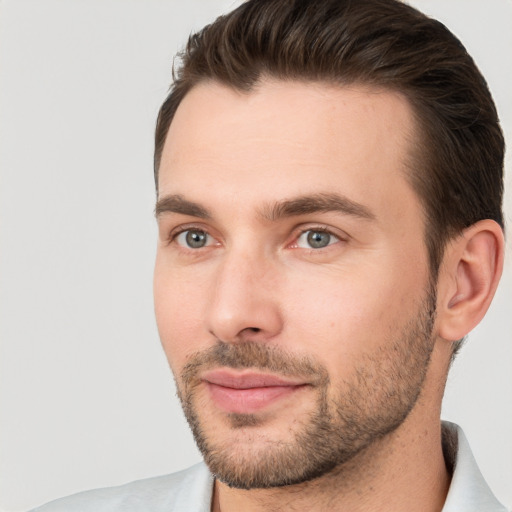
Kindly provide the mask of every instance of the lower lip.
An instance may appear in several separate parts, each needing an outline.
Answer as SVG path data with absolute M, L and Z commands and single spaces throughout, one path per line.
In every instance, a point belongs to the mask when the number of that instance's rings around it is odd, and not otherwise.
M 262 410 L 279 401 L 293 394 L 305 385 L 289 386 L 272 386 L 241 389 L 226 387 L 214 384 L 208 382 L 207 385 L 211 396 L 215 404 L 220 408 L 229 413 L 248 414 L 255 413 Z

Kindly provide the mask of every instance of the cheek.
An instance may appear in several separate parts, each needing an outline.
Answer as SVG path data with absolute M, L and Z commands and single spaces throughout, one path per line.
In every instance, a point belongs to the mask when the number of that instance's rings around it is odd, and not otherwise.
M 201 297 L 204 293 L 193 279 L 189 281 L 172 273 L 159 264 L 157 259 L 154 276 L 154 297 L 155 313 L 160 339 L 170 365 L 173 370 L 182 367 L 187 356 L 198 349 L 196 343 L 201 339 L 198 331 L 202 324 L 200 320 L 201 314 Z
M 309 273 L 308 279 L 291 279 L 293 283 L 301 282 L 300 286 L 291 287 L 286 293 L 290 297 L 287 318 L 287 328 L 293 331 L 287 338 L 301 344 L 301 349 L 312 354 L 328 367 L 349 371 L 355 361 L 364 353 L 372 353 L 393 338 L 393 334 L 399 332 L 414 312 L 423 295 L 424 286 L 423 281 L 413 274 L 407 275 L 388 266 L 387 272 L 383 272 L 383 262 L 373 265 L 366 265 L 364 271 L 353 269 L 349 272 L 336 270 L 329 275 L 325 273 L 313 275 Z
M 323 286 L 319 287 L 320 282 L 315 281 L 317 288 L 314 292 L 303 289 L 290 293 L 291 303 L 288 309 L 288 327 L 296 331 L 298 338 L 304 340 L 305 347 L 314 350 L 319 356 L 325 352 L 329 357 L 341 352 L 350 352 L 356 347 L 361 348 L 362 338 L 371 337 L 369 331 L 375 329 L 381 322 L 384 316 L 384 312 L 379 301 L 370 293 L 365 292 L 354 284 L 344 282 L 337 286 L 332 281 Z

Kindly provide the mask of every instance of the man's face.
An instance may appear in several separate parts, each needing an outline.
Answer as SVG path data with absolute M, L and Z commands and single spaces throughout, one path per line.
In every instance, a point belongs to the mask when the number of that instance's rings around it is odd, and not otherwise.
M 400 426 L 416 403 L 423 386 L 433 345 L 434 294 L 430 287 L 421 205 L 405 178 L 410 140 L 414 138 L 413 117 L 407 102 L 398 94 L 360 87 L 338 87 L 322 84 L 266 81 L 249 93 L 241 93 L 213 83 L 196 86 L 183 100 L 170 127 L 160 166 L 158 216 L 159 240 L 155 274 L 155 303 L 159 333 L 178 386 L 179 395 L 199 446 L 212 472 L 229 485 L 245 488 L 275 486 L 301 482 L 320 475 L 349 460 Z

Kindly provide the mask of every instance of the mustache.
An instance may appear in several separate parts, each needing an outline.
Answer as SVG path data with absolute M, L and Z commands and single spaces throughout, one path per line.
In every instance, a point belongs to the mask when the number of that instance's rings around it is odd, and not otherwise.
M 254 369 L 258 371 L 268 372 L 291 378 L 302 378 L 314 385 L 325 385 L 329 383 L 328 373 L 324 366 L 310 357 L 305 355 L 297 356 L 291 354 L 276 346 L 270 346 L 261 342 L 247 341 L 232 343 L 228 343 L 218 340 L 215 345 L 205 350 L 192 354 L 180 374 L 182 382 L 187 386 L 192 386 L 200 381 L 199 375 L 203 372 L 218 367 L 225 367 L 235 369 Z

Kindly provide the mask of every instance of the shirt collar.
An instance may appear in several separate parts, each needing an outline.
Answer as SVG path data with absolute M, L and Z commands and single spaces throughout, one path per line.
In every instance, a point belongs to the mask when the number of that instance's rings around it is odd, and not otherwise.
M 505 507 L 498 502 L 483 477 L 476 463 L 467 440 L 461 428 L 452 423 L 443 421 L 442 425 L 443 435 L 443 450 L 448 469 L 453 468 L 452 478 L 448 494 L 442 512 L 506 512 Z

